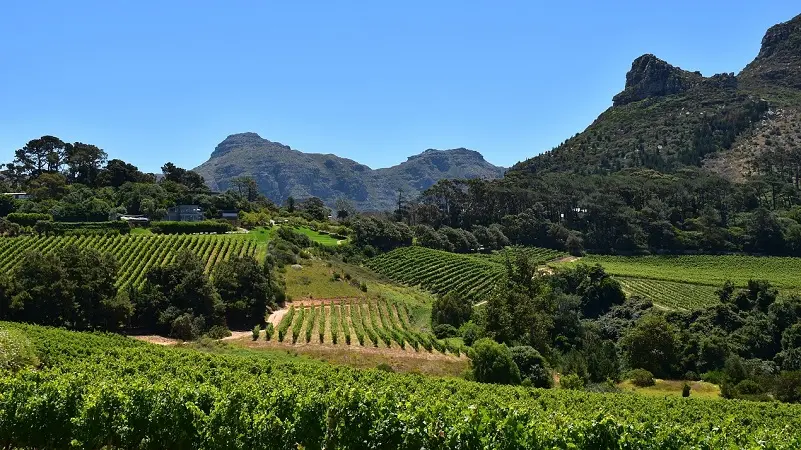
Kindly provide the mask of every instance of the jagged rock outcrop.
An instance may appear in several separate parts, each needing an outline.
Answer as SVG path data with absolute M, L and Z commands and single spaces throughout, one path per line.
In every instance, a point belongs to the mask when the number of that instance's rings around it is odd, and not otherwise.
M 626 76 L 626 83 L 624 91 L 613 97 L 613 106 L 619 106 L 653 97 L 657 97 L 682 93 L 698 85 L 703 79 L 700 73 L 685 71 L 666 62 L 651 54 L 647 54 L 635 59 L 630 70 Z
M 801 89 L 801 14 L 787 22 L 775 25 L 768 30 L 762 40 L 760 51 L 756 59 L 745 68 L 738 77 L 750 88 L 758 88 L 766 84 L 797 89 Z

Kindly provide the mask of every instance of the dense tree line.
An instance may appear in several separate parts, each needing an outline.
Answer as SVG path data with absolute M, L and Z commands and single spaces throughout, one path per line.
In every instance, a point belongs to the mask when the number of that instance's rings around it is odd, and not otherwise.
M 109 159 L 106 152 L 94 145 L 81 143 L 66 143 L 54 136 L 45 136 L 28 142 L 23 148 L 16 150 L 13 161 L 0 167 L 0 192 L 27 192 L 31 198 L 27 200 L 14 200 L 6 196 L 0 197 L 0 218 L 12 212 L 51 214 L 56 221 L 77 222 L 113 220 L 119 214 L 142 214 L 154 220 L 164 219 L 169 207 L 179 204 L 195 204 L 200 206 L 208 218 L 216 218 L 221 210 L 253 211 L 263 209 L 277 209 L 269 200 L 247 188 L 231 190 L 221 194 L 211 193 L 201 176 L 192 171 L 178 167 L 169 162 L 163 165 L 159 175 L 144 173 L 135 166 L 119 159 Z
M 579 253 L 584 250 L 604 253 L 681 252 L 744 252 L 777 255 L 801 255 L 801 191 L 788 179 L 754 176 L 744 183 L 732 183 L 718 176 L 696 169 L 687 169 L 670 175 L 648 170 L 630 170 L 607 175 L 585 175 L 550 173 L 535 176 L 520 172 L 509 173 L 503 180 L 442 180 L 423 193 L 418 202 L 406 202 L 400 217 L 417 231 L 418 244 L 440 248 L 458 250 L 476 243 L 466 234 L 467 245 L 449 229 L 460 229 L 473 235 L 481 247 L 492 246 L 487 231 L 499 242 L 554 248 Z
M 212 277 L 205 273 L 205 265 L 193 252 L 181 251 L 169 265 L 151 267 L 142 288 L 130 286 L 117 289 L 118 266 L 113 256 L 90 248 L 68 246 L 49 255 L 31 251 L 25 255 L 21 264 L 0 279 L 0 320 L 11 320 L 85 330 L 119 330 L 137 328 L 185 339 L 194 339 L 216 326 L 244 329 L 264 323 L 266 310 L 284 302 L 283 286 L 279 280 L 273 258 L 268 257 L 263 265 L 251 257 L 239 257 L 216 264 Z
M 635 297 L 627 301 L 620 285 L 599 266 L 582 265 L 558 270 L 553 274 L 535 274 L 535 269 L 522 254 L 515 259 L 508 264 L 505 280 L 483 306 L 471 308 L 451 293 L 438 298 L 432 308 L 432 326 L 442 333 L 459 334 L 468 345 L 474 345 L 474 375 L 478 381 L 513 383 L 524 381 L 518 371 L 524 371 L 536 386 L 550 386 L 542 374 L 559 371 L 568 385 L 579 386 L 589 385 L 609 389 L 605 382 L 638 376 L 695 380 L 702 379 L 721 385 L 724 396 L 759 400 L 773 398 L 795 402 L 801 400 L 801 298 L 794 296 L 783 297 L 766 281 L 752 281 L 744 290 L 727 283 L 719 289 L 720 305 L 689 312 L 666 312 L 654 308 L 650 302 Z

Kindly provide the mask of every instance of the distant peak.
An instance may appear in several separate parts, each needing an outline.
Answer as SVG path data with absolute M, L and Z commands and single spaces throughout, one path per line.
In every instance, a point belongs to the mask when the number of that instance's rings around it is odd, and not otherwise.
M 443 150 L 430 148 L 423 151 L 422 153 L 408 157 L 407 160 L 410 161 L 419 158 L 440 155 L 446 156 L 449 155 L 463 155 L 468 156 L 477 160 L 484 161 L 484 157 L 480 152 L 461 147 L 460 148 L 448 149 Z
M 626 82 L 624 90 L 613 98 L 613 105 L 619 106 L 649 98 L 675 94 L 683 92 L 693 87 L 704 77 L 698 72 L 688 72 L 672 65 L 652 54 L 645 54 L 635 59 L 626 77 Z
M 211 156 L 212 158 L 224 155 L 237 148 L 246 147 L 277 147 L 289 149 L 289 147 L 277 142 L 273 142 L 263 138 L 258 134 L 254 132 L 244 132 L 230 135 L 217 145 Z

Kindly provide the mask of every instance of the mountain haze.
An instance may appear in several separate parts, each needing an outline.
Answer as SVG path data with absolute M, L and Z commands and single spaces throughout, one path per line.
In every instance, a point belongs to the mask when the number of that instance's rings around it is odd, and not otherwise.
M 242 133 L 229 136 L 216 147 L 209 160 L 195 169 L 214 190 L 225 190 L 231 187 L 231 179 L 242 176 L 249 176 L 255 178 L 261 193 L 280 205 L 290 196 L 300 199 L 316 196 L 331 206 L 339 197 L 351 201 L 357 209 L 371 211 L 395 209 L 399 190 L 405 198 L 411 199 L 441 179 L 500 178 L 505 169 L 489 164 L 480 153 L 463 148 L 447 150 L 430 149 L 409 158 L 402 163 L 388 168 L 374 169 L 349 159 L 330 154 L 304 153 L 282 144 L 264 139 L 255 133 Z

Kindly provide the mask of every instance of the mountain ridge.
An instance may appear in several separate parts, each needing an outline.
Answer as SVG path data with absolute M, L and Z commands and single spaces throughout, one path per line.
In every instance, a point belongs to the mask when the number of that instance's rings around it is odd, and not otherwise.
M 700 167 L 717 172 L 725 177 L 738 180 L 749 174 L 764 172 L 770 165 L 763 156 L 768 151 L 777 158 L 785 158 L 792 150 L 794 139 L 787 139 L 787 145 L 778 148 L 776 136 L 794 134 L 801 139 L 801 126 L 790 120 L 776 120 L 777 117 L 797 117 L 801 108 L 801 14 L 790 20 L 770 27 L 763 37 L 759 54 L 736 75 L 732 72 L 705 77 L 699 72 L 691 72 L 670 64 L 651 54 L 642 55 L 634 60 L 627 74 L 624 89 L 613 97 L 613 105 L 603 112 L 585 129 L 551 150 L 541 153 L 514 165 L 508 173 L 534 174 L 551 172 L 608 173 L 630 168 L 645 168 L 669 173 L 688 167 Z
M 215 190 L 225 190 L 231 187 L 231 179 L 241 176 L 250 176 L 255 178 L 260 191 L 276 203 L 282 203 L 290 196 L 300 199 L 315 196 L 331 206 L 339 197 L 349 201 L 359 210 L 370 211 L 390 210 L 395 207 L 399 190 L 406 199 L 411 199 L 441 179 L 458 178 L 500 178 L 506 169 L 491 164 L 477 151 L 461 148 L 444 150 L 428 149 L 418 154 L 407 157 L 405 161 L 390 167 L 373 169 L 354 160 L 332 154 L 306 153 L 281 143 L 264 139 L 254 132 L 231 134 L 216 146 L 209 159 L 194 170 L 203 176 L 209 186 Z

